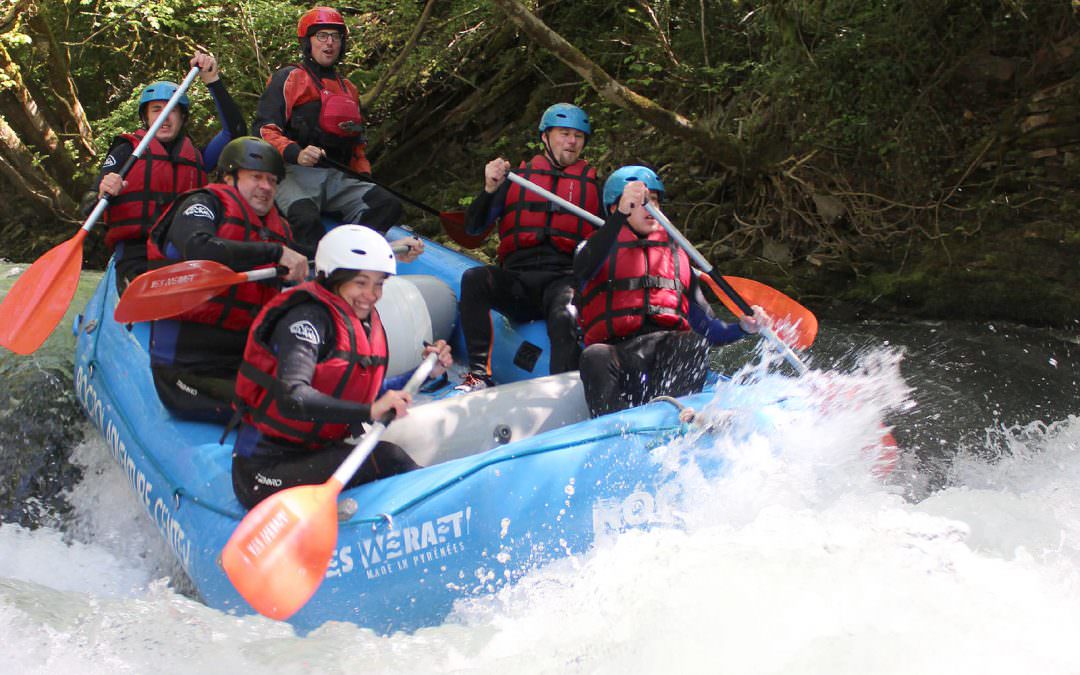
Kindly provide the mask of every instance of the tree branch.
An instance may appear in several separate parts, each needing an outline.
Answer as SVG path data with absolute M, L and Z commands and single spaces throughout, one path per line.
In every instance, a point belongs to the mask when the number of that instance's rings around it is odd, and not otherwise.
M 413 51 L 424 28 L 430 16 L 436 0 L 428 0 L 409 38 L 395 59 L 379 79 L 372 89 L 361 96 L 361 106 L 366 109 L 373 105 L 375 101 L 391 80 L 400 70 L 409 54 Z
M 494 0 L 495 4 L 536 44 L 552 53 L 586 80 L 602 97 L 632 113 L 661 131 L 693 144 L 711 155 L 711 159 L 731 169 L 742 172 L 747 171 L 747 158 L 741 144 L 729 136 L 718 134 L 655 102 L 624 86 L 579 50 L 546 25 L 517 0 Z

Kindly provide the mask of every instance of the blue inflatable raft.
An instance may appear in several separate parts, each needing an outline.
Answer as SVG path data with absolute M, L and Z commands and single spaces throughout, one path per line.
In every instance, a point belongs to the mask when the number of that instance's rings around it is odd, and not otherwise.
M 321 588 L 291 622 L 305 631 L 331 620 L 349 621 L 386 633 L 442 623 L 458 599 L 494 591 L 547 561 L 586 552 L 598 537 L 628 528 L 678 524 L 670 472 L 657 458 L 656 449 L 689 433 L 672 402 L 659 402 L 594 420 L 588 419 L 577 373 L 547 376 L 546 335 L 542 324 L 520 326 L 496 320 L 495 373 L 507 385 L 414 406 L 407 417 L 391 425 L 385 437 L 398 443 L 426 468 L 343 492 L 338 545 Z M 230 473 L 231 439 L 219 445 L 222 427 L 174 420 L 160 404 L 149 373 L 148 325 L 120 326 L 111 317 L 118 300 L 111 266 L 77 322 L 76 393 L 136 494 L 207 605 L 228 612 L 251 613 L 218 564 L 220 552 L 245 512 L 233 495 Z M 460 272 L 477 262 L 429 241 L 424 256 L 401 269 L 403 283 L 417 279 L 405 297 L 379 306 L 395 349 L 412 338 L 416 346 L 402 351 L 418 355 L 421 340 L 448 336 L 462 354 L 461 330 L 451 324 Z M 769 426 L 773 412 L 791 404 L 774 400 L 753 410 L 751 427 Z M 698 409 L 714 398 L 711 392 L 684 400 Z M 705 458 L 708 472 L 722 471 L 723 459 Z M 409 359 L 394 365 L 391 370 L 411 367 Z M 417 292 L 424 302 L 407 299 Z

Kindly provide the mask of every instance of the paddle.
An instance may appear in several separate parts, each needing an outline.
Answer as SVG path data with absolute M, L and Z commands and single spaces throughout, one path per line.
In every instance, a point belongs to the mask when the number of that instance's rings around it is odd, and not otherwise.
M 236 589 L 255 610 L 264 615 L 279 620 L 285 620 L 302 608 L 318 588 L 325 576 L 338 536 L 337 496 L 374 448 L 392 418 L 392 413 L 376 422 L 330 478 L 322 485 L 303 485 L 277 492 L 255 506 L 240 523 L 222 551 L 221 564 Z M 430 373 L 436 362 L 436 354 L 428 354 L 403 389 L 413 394 Z
M 721 301 L 737 316 L 752 315 L 750 305 L 743 302 L 747 309 L 743 310 L 739 303 L 744 296 L 752 299 L 753 303 L 763 307 L 772 319 L 789 327 L 793 344 L 800 349 L 813 344 L 817 331 L 817 319 L 809 310 L 779 291 L 759 282 L 737 277 L 718 277 L 725 282 L 721 285 L 712 275 L 711 268 L 698 264 L 706 273 L 701 276 Z M 604 220 L 519 175 L 510 172 L 507 177 L 513 182 L 557 204 L 575 215 L 586 220 L 599 227 L 603 226 Z M 722 291 L 725 286 L 730 290 Z
M 713 267 L 687 239 L 682 235 L 659 209 L 647 202 L 644 205 L 648 213 L 654 217 L 667 231 L 670 237 L 675 240 L 691 259 L 719 288 L 735 305 L 738 310 L 737 315 L 752 317 L 754 312 L 752 307 L 733 287 L 726 278 L 718 274 Z M 800 375 L 805 374 L 809 369 L 787 344 L 779 338 L 769 325 L 760 322 L 759 333 L 771 342 Z M 813 332 L 816 332 L 816 320 Z
M 70 305 L 76 289 L 81 271 L 83 243 L 88 233 L 107 207 L 110 195 L 104 194 L 78 232 L 70 239 L 56 246 L 41 257 L 20 276 L 0 305 L 0 345 L 18 354 L 27 355 L 37 350 L 57 326 Z M 127 175 L 199 72 L 199 67 L 193 67 L 174 93 L 118 173 L 122 178 Z
M 343 164 L 330 159 L 325 156 L 319 161 L 354 178 L 380 186 L 401 200 L 427 213 L 437 216 L 443 226 L 444 230 L 453 241 L 465 248 L 474 249 L 482 246 L 487 237 L 483 235 L 471 235 L 466 232 L 464 224 L 465 213 L 460 211 L 454 212 L 447 212 L 439 211 L 380 182 L 369 176 L 362 175 Z
M 120 323 L 144 322 L 172 317 L 194 308 L 218 295 L 226 289 L 237 284 L 271 279 L 281 274 L 284 268 L 272 267 L 245 272 L 236 272 L 223 264 L 207 260 L 192 260 L 177 263 L 143 273 L 131 281 L 119 301 L 114 312 L 114 319 Z M 398 244 L 393 247 L 395 255 L 408 251 L 408 245 Z

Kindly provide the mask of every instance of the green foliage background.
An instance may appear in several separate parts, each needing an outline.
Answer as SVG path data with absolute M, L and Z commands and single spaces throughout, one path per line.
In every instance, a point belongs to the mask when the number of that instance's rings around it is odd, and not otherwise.
M 374 125 L 370 150 L 378 178 L 441 209 L 459 208 L 479 190 L 483 163 L 495 155 L 524 160 L 535 147 L 538 115 L 552 101 L 573 101 L 589 110 L 597 130 L 585 153 L 603 174 L 625 163 L 649 163 L 659 168 L 672 198 L 667 208 L 717 264 L 771 283 L 824 311 L 907 312 L 922 316 L 1000 317 L 1070 326 L 1080 314 L 1076 257 L 1080 250 L 1075 152 L 1080 141 L 1077 71 L 1080 46 L 1076 0 L 534 0 L 526 3 L 541 19 L 626 86 L 738 143 L 748 159 L 732 167 L 647 125 L 601 96 L 555 56 L 530 45 L 493 3 L 474 0 L 439 1 L 417 45 L 368 112 Z M 216 53 L 231 91 L 249 117 L 269 73 L 296 58 L 295 21 L 309 4 L 275 1 L 75 0 L 37 5 L 70 50 L 72 71 L 101 152 L 116 133 L 131 128 L 137 91 L 150 80 L 181 77 L 196 43 Z M 420 17 L 424 2 L 355 0 L 343 8 L 351 30 L 345 71 L 364 93 L 386 74 Z M 32 80 L 43 58 L 18 25 L 2 38 Z M 194 86 L 193 133 L 202 142 L 212 135 L 213 116 L 204 88 Z M 417 228 L 436 237 L 439 223 L 416 212 Z M 1036 115 L 1047 115 L 1049 122 L 1031 127 Z

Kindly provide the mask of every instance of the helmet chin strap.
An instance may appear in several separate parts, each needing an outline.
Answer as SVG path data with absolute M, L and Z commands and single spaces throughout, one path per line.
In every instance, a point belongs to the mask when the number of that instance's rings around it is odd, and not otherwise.
M 561 170 L 567 168 L 557 161 L 550 147 L 550 145 L 546 138 L 546 132 L 541 134 L 542 142 L 545 148 L 545 152 L 550 163 L 556 168 Z

